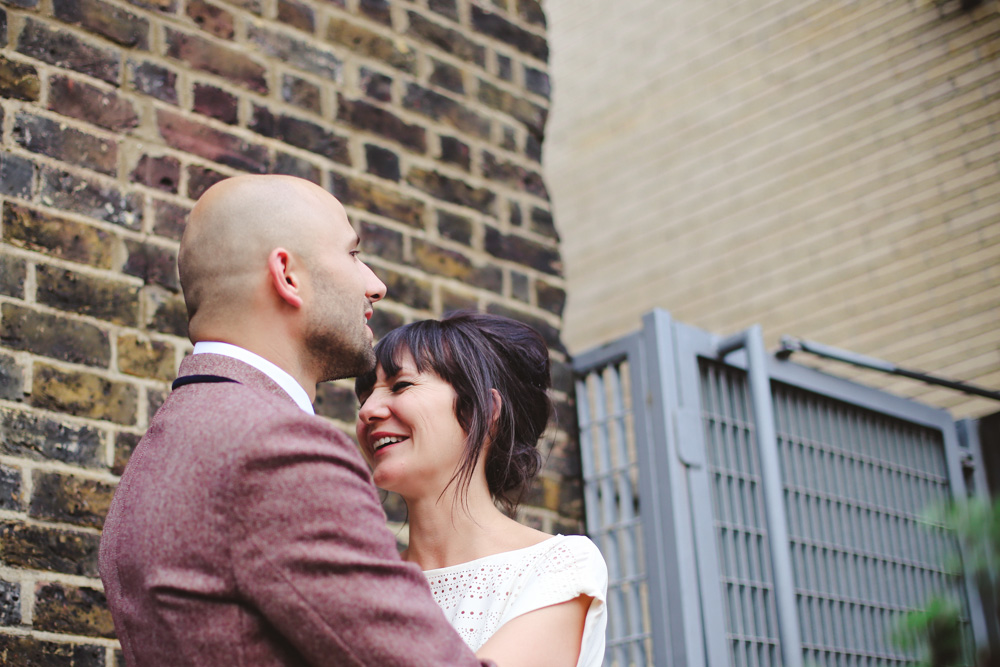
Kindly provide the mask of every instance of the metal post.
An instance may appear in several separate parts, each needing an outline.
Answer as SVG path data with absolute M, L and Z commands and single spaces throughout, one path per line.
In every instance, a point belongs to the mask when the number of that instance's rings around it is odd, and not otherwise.
M 763 492 L 773 570 L 776 605 L 783 667 L 803 667 L 802 647 L 786 517 L 783 482 L 781 474 L 770 382 L 767 372 L 762 332 L 758 324 L 745 331 L 722 341 L 717 349 L 720 358 L 737 349 L 744 348 L 747 356 L 748 385 L 751 393 L 757 443 L 760 460 Z

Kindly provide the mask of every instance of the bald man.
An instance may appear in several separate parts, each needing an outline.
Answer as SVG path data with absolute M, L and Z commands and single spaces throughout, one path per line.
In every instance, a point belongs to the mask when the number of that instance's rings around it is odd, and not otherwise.
M 373 367 L 372 332 L 366 324 L 386 287 L 358 257 L 359 240 L 339 202 L 325 190 L 303 179 L 281 176 L 240 176 L 217 183 L 196 203 L 181 242 L 178 263 L 194 350 L 182 363 L 174 387 L 134 451 L 114 497 L 100 541 L 100 571 L 126 664 L 137 667 L 343 665 L 481 665 L 435 605 L 421 571 L 398 557 L 367 468 L 351 439 L 312 412 L 317 382 L 356 375 Z

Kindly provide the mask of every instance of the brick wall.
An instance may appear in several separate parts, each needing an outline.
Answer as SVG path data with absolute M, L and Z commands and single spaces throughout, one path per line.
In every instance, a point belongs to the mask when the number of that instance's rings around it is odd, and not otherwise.
M 546 172 L 561 230 L 569 291 L 564 337 L 573 353 L 638 328 L 641 314 L 658 305 L 678 319 L 726 335 L 759 321 L 770 346 L 783 334 L 796 335 L 996 389 L 1000 383 L 1000 2 L 987 0 L 967 12 L 958 0 L 753 0 L 740 2 L 546 0 L 555 87 L 546 153 Z M 953 410 L 958 417 L 1000 410 L 999 403 L 872 373 L 861 379 Z M 829 370 L 858 376 L 842 365 Z
M 97 549 L 101 524 L 119 476 L 189 346 L 174 261 L 186 214 L 197 197 L 220 178 L 244 172 L 296 174 L 320 183 L 341 198 L 362 234 L 368 261 L 390 289 L 373 322 L 377 332 L 458 307 L 471 307 L 521 318 L 541 330 L 553 347 L 562 429 L 553 429 L 545 472 L 530 496 L 524 520 L 547 530 L 577 531 L 582 512 L 568 396 L 571 384 L 560 340 L 564 288 L 559 247 L 539 163 L 549 95 L 545 17 L 533 0 L 0 0 L 0 505 L 0 662 L 9 665 L 112 665 L 116 661 L 113 629 L 97 576 Z M 348 382 L 321 387 L 317 411 L 353 430 L 355 403 Z M 399 501 L 388 502 L 389 519 L 400 521 Z

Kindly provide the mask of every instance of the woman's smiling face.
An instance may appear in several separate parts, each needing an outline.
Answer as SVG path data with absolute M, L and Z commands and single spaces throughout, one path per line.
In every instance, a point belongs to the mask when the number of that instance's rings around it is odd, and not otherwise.
M 377 368 L 376 380 L 369 393 L 362 394 L 356 433 L 363 454 L 372 467 L 375 484 L 383 489 L 395 492 L 408 499 L 432 494 L 436 497 L 442 492 L 454 475 L 462 458 L 466 436 L 455 414 L 456 392 L 450 384 L 432 371 L 419 371 L 410 352 L 404 351 L 399 358 L 399 373 L 387 377 L 381 365 Z

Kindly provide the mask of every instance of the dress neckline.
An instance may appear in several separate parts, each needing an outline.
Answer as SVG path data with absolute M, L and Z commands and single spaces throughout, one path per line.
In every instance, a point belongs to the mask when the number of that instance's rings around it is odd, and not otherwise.
M 557 534 L 549 537 L 535 544 L 517 549 L 499 552 L 468 561 L 444 567 L 425 570 L 423 572 L 425 576 L 429 577 L 444 574 L 456 569 L 465 568 L 471 566 L 484 564 L 489 561 L 495 559 L 521 553 L 540 548 L 544 545 L 550 545 L 553 541 L 565 537 L 561 534 Z

